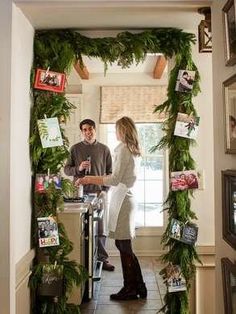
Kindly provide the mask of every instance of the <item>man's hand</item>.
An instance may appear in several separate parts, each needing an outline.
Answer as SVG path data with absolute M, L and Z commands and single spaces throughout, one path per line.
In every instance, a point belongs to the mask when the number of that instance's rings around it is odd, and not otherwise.
M 88 170 L 90 167 L 91 162 L 89 160 L 85 160 L 84 162 L 83 160 L 79 166 L 79 171 Z

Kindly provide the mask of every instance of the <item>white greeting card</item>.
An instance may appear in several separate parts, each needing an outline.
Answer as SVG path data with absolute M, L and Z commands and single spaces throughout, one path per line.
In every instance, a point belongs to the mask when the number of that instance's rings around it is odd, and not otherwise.
M 196 139 L 198 131 L 199 121 L 200 121 L 200 117 L 196 117 L 192 115 L 188 115 L 183 113 L 178 113 L 175 127 L 174 134 L 176 136 L 193 139 Z
M 37 121 L 39 133 L 41 141 L 43 148 L 54 147 L 63 145 L 63 142 L 59 125 L 58 120 L 57 118 L 45 118 L 47 119 L 42 119 Z

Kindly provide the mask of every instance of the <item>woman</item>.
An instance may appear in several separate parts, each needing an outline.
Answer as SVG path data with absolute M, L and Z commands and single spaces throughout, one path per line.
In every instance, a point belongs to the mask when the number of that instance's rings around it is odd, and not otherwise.
M 116 122 L 116 133 L 117 139 L 122 142 L 116 147 L 115 152 L 114 169 L 112 175 L 102 176 L 86 176 L 77 180 L 75 185 L 84 184 L 92 184 L 109 186 L 113 186 L 109 211 L 109 236 L 115 239 L 115 244 L 119 251 L 121 260 L 123 274 L 124 284 L 123 288 L 117 293 L 110 296 L 111 299 L 118 300 L 128 300 L 147 297 L 147 291 L 146 286 L 143 280 L 142 274 L 138 260 L 132 250 L 131 239 L 135 236 L 134 215 L 135 206 L 132 194 L 130 190 L 133 186 L 136 180 L 135 165 L 136 157 L 140 156 L 140 150 L 138 140 L 137 131 L 134 122 L 128 117 L 123 117 Z

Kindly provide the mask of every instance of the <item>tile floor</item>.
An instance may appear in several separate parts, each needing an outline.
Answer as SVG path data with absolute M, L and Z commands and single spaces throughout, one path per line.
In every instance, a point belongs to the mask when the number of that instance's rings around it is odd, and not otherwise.
M 122 286 L 123 281 L 122 278 L 122 272 L 119 257 L 111 257 L 110 261 L 116 267 L 114 272 L 103 271 L 101 282 L 97 284 L 93 299 L 88 302 L 81 305 L 81 314 L 137 314 L 135 313 L 144 314 L 156 314 L 163 304 L 162 300 L 165 293 L 166 287 L 163 283 L 161 278 L 159 275 L 159 271 L 161 267 L 156 257 L 138 257 L 142 269 L 143 275 L 148 291 L 148 295 L 146 300 L 142 299 L 127 301 L 114 301 L 110 300 L 110 294 L 118 292 Z

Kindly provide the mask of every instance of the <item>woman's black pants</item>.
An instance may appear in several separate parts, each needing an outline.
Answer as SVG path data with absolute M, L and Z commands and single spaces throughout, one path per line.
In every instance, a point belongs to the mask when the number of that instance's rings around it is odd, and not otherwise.
M 127 287 L 131 289 L 136 289 L 144 284 L 143 278 L 139 262 L 137 258 L 133 252 L 132 247 L 131 240 L 115 240 L 115 244 L 120 253 L 121 262 L 124 281 L 124 287 Z

